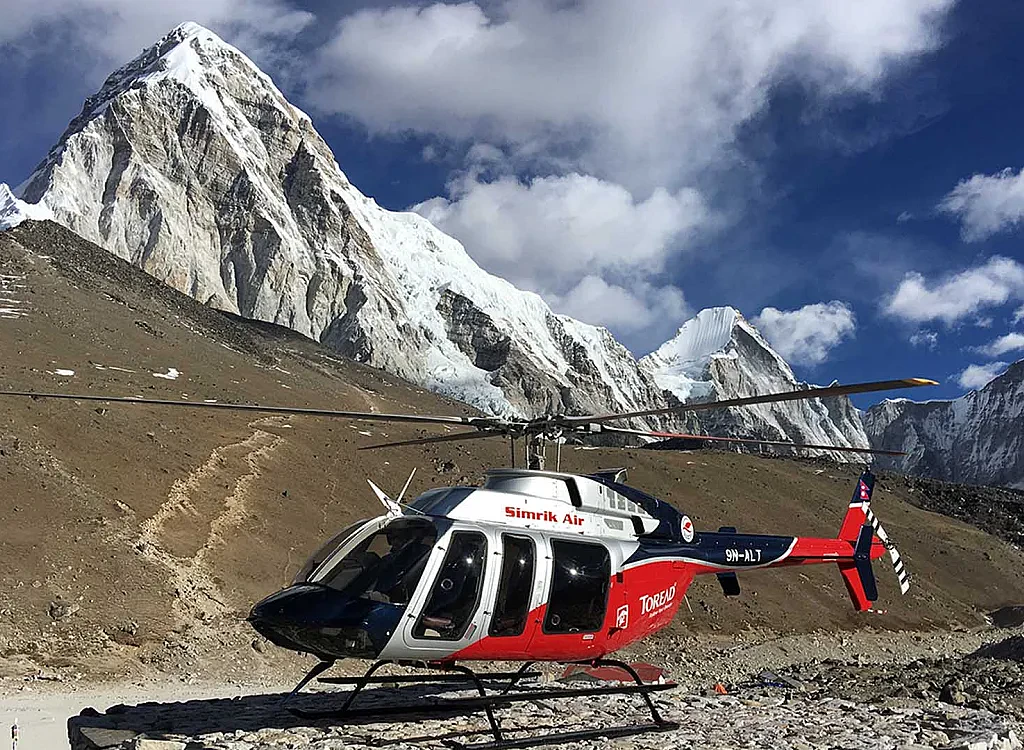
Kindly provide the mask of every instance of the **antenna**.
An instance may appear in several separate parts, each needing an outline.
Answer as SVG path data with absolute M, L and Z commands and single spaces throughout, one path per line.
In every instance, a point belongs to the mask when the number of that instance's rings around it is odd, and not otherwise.
M 398 501 L 393 500 L 379 487 L 369 479 L 366 480 L 377 497 L 387 510 L 389 516 L 397 516 L 402 514 L 402 507 L 420 515 L 427 515 L 426 513 L 410 505 L 400 502 L 410 483 L 415 470 L 414 469 L 404 487 Z
M 396 501 L 395 501 L 398 505 L 402 505 L 402 500 L 416 472 L 416 468 L 414 467 L 411 472 L 402 489 Z
M 371 480 L 367 479 L 369 485 L 379 500 L 384 505 L 388 515 L 401 515 L 401 506 L 390 499 L 386 493 Z

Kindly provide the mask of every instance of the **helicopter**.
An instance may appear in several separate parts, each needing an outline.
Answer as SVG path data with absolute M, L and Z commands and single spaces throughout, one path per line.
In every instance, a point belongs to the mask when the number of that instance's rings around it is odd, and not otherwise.
M 871 562 L 888 554 L 904 595 L 911 581 L 899 553 L 870 507 L 875 478 L 868 467 L 860 477 L 835 538 L 816 538 L 739 533 L 735 527 L 697 531 L 689 516 L 669 504 L 625 483 L 625 469 L 600 470 L 584 475 L 545 470 L 547 445 L 604 434 L 653 439 L 677 438 L 898 456 L 896 451 L 644 430 L 608 425 L 621 420 L 932 385 L 935 381 L 911 378 L 811 388 L 632 412 L 581 416 L 549 415 L 530 420 L 480 416 L 438 416 L 72 394 L 0 391 L 5 396 L 292 414 L 367 421 L 466 426 L 469 430 L 360 447 L 364 450 L 501 437 L 511 440 L 511 467 L 490 469 L 482 486 L 435 487 L 404 503 L 412 475 L 395 499 L 369 481 L 385 512 L 342 529 L 312 554 L 289 585 L 254 604 L 247 618 L 253 629 L 279 647 L 315 656 L 320 660 L 287 697 L 290 702 L 311 680 L 356 686 L 338 711 L 290 710 L 311 719 L 482 709 L 495 740 L 470 746 L 480 750 L 530 746 L 671 729 L 676 725 L 662 718 L 649 694 L 674 685 L 644 682 L 633 667 L 608 656 L 670 625 L 696 575 L 715 575 L 726 597 L 741 594 L 739 574 L 759 569 L 835 563 L 855 610 L 868 611 L 879 596 Z M 640 694 L 652 714 L 652 722 L 515 739 L 505 737 L 492 709 L 518 701 L 608 694 Z M 367 684 L 405 680 L 374 675 L 387 663 L 435 670 L 406 681 L 472 682 L 480 695 L 406 707 L 354 710 L 351 703 Z M 512 692 L 537 661 L 617 667 L 634 681 L 629 685 Z M 319 677 L 343 659 L 374 659 L 363 677 Z M 477 674 L 463 664 L 476 661 L 522 662 L 518 672 Z M 502 693 L 487 693 L 483 680 L 510 678 Z M 526 468 L 516 468 L 516 439 L 526 439 Z

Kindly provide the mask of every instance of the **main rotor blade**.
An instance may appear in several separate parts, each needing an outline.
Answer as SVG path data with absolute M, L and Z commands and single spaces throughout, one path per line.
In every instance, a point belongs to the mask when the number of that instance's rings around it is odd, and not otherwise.
M 460 441 L 503 436 L 508 434 L 503 430 L 488 430 L 482 429 L 475 432 L 461 432 L 453 434 L 384 443 L 358 447 L 358 450 L 366 450 L 446 442 Z
M 579 417 L 558 417 L 559 424 L 569 426 L 641 417 L 694 412 L 767 403 L 834 397 L 861 393 L 908 388 L 939 384 L 935 381 L 921 378 L 902 379 L 792 390 L 748 397 L 743 397 L 719 401 L 688 404 L 678 406 L 638 411 Z
M 103 402 L 213 409 L 275 414 L 300 415 L 348 419 L 366 421 L 455 424 L 478 426 L 478 429 L 485 429 L 497 424 L 503 424 L 503 420 L 484 417 L 473 417 L 400 414 L 389 414 L 366 412 L 358 412 L 301 407 L 264 406 L 253 404 L 233 404 L 198 401 L 181 401 L 128 397 L 119 397 L 75 394 L 10 391 L 0 391 L 0 396 L 21 397 L 36 399 L 56 399 L 93 402 Z
M 846 452 L 864 454 L 893 455 L 891 456 L 906 455 L 905 452 L 880 449 L 830 445 L 808 444 L 751 438 L 741 438 L 692 434 L 636 430 L 624 428 L 609 427 L 601 424 L 601 432 L 621 434 L 626 434 L 664 439 L 689 439 L 740 444 L 756 444 L 795 448 Z

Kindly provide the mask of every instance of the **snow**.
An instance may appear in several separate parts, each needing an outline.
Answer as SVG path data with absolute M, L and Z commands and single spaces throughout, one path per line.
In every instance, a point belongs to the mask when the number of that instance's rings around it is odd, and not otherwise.
M 0 183 L 0 231 L 12 229 L 27 220 L 41 221 L 54 218 L 52 214 L 44 204 L 31 204 L 18 199 L 6 183 Z
M 16 296 L 18 290 L 24 287 L 21 283 L 25 277 L 21 275 L 8 275 L 0 274 L 0 319 L 16 319 L 28 316 L 23 301 Z
M 641 361 L 648 368 L 658 386 L 670 392 L 683 402 L 708 396 L 713 385 L 707 380 L 705 369 L 713 356 L 729 356 L 724 350 L 732 340 L 734 329 L 742 317 L 733 307 L 716 307 L 702 310 L 693 318 L 684 323 L 675 336 Z
M 316 340 L 339 346 L 364 337 L 368 344 L 356 354 L 363 362 L 500 416 L 534 416 L 544 410 L 564 408 L 633 411 L 666 405 L 665 389 L 683 400 L 732 392 L 708 369 L 712 362 L 759 392 L 795 382 L 787 365 L 733 307 L 711 308 L 684 323 L 677 336 L 640 362 L 605 329 L 555 314 L 538 295 L 522 290 L 480 268 L 462 245 L 413 212 L 389 212 L 353 187 L 308 120 L 247 57 L 198 24 L 189 21 L 111 76 L 34 178 L 26 194 L 41 195 L 66 225 L 121 257 L 138 262 L 141 238 L 147 238 L 149 217 L 132 200 L 116 201 L 109 222 L 117 230 L 99 238 L 96 227 L 115 136 L 111 117 L 98 114 L 120 96 L 135 113 L 130 171 L 161 209 L 160 244 L 147 260 L 146 270 L 207 303 L 237 313 L 242 299 L 255 300 L 244 314 L 288 326 Z M 204 152 L 182 141 L 182 161 L 160 148 L 168 130 L 146 124 L 158 121 L 179 104 L 192 112 L 196 103 L 209 114 L 210 137 L 229 149 L 222 167 L 252 185 L 246 208 L 268 224 L 276 241 L 272 252 L 242 238 L 230 247 L 209 236 L 205 228 L 219 226 L 218 200 L 181 163 L 200 162 Z M 498 337 L 484 342 L 509 341 L 509 366 L 495 373 L 475 366 L 473 343 L 449 330 L 457 323 L 441 304 L 446 291 L 470 301 L 472 315 L 486 315 Z M 767 407 L 759 418 L 792 437 L 805 419 L 814 422 L 803 434 L 833 438 L 838 429 L 821 404 L 809 411 L 789 406 Z M 290 203 L 281 179 L 300 145 L 311 158 L 302 175 L 315 192 L 306 206 Z M 245 289 L 245 275 L 222 263 L 234 251 L 266 269 Z M 330 340 L 332 327 L 348 309 L 346 339 Z M 276 110 L 253 118 L 253 101 Z M 366 299 L 349 311 L 348 294 Z M 177 369 L 153 377 L 177 379 Z M 786 417 L 769 420 L 775 408 Z

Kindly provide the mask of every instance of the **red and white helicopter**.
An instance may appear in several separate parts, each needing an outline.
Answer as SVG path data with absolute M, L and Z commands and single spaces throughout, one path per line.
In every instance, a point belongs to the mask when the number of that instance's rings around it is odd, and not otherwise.
M 737 533 L 732 527 L 700 532 L 676 507 L 623 483 L 623 469 L 580 475 L 542 470 L 546 442 L 607 433 L 656 438 L 687 438 L 869 453 L 895 453 L 888 451 L 670 433 L 611 427 L 609 421 L 936 384 L 917 378 L 800 390 L 621 414 L 546 417 L 519 421 L 488 417 L 396 415 L 301 408 L 0 391 L 4 395 L 313 415 L 357 420 L 467 425 L 468 431 L 371 446 L 381 448 L 502 436 L 511 439 L 513 462 L 516 438 L 526 438 L 530 468 L 491 469 L 483 486 L 434 488 L 403 505 L 407 484 L 395 501 L 370 482 L 386 513 L 354 524 L 332 538 L 308 560 L 291 585 L 255 604 L 248 619 L 255 629 L 278 646 L 319 657 L 321 662 L 297 685 L 292 696 L 342 658 L 377 660 L 362 678 L 321 678 L 356 685 L 341 710 L 295 712 L 310 718 L 474 709 L 485 711 L 495 740 L 474 747 L 516 747 L 669 729 L 648 694 L 671 685 L 645 684 L 631 667 L 606 657 L 670 624 L 696 575 L 715 574 L 728 597 L 741 592 L 737 573 L 756 569 L 826 563 L 836 564 L 855 609 L 865 612 L 878 597 L 871 561 L 889 554 L 903 593 L 910 587 L 902 559 L 869 507 L 875 479 L 869 470 L 860 477 L 842 523 L 834 539 Z M 608 693 L 641 693 L 654 722 L 510 740 L 504 736 L 491 708 L 518 701 Z M 352 701 L 366 684 L 400 679 L 372 675 L 388 662 L 441 670 L 415 681 L 467 679 L 475 683 L 480 697 L 366 712 L 352 709 Z M 635 685 L 512 692 L 532 662 L 611 664 L 627 671 Z M 478 675 L 461 665 L 464 661 L 524 661 L 519 672 Z M 503 693 L 488 694 L 480 678 L 511 677 Z

